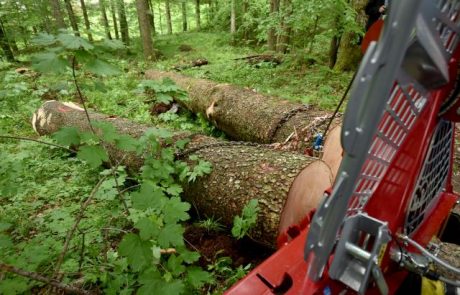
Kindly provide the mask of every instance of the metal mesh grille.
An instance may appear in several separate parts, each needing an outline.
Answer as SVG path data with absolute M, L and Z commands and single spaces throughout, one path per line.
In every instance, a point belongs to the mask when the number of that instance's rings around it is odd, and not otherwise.
M 436 28 L 439 33 L 442 43 L 446 49 L 448 53 L 452 53 L 454 49 L 458 45 L 459 37 L 455 31 L 456 30 L 455 26 L 459 24 L 459 17 L 460 1 L 456 0 L 438 0 L 436 4 L 437 8 L 440 10 L 440 14 L 436 18 Z
M 454 125 L 450 122 L 442 120 L 438 125 L 431 141 L 430 149 L 425 160 L 422 171 L 417 182 L 411 201 L 407 215 L 405 227 L 406 234 L 412 233 L 420 224 L 424 220 L 430 206 L 440 193 L 445 186 L 450 166 L 451 152 L 451 143 L 453 139 L 454 131 Z
M 426 98 L 419 93 L 413 86 L 402 87 L 401 83 L 397 83 L 394 87 L 382 118 L 380 122 L 376 136 L 375 136 L 359 178 L 353 196 L 349 205 L 348 214 L 351 215 L 355 214 L 362 210 L 369 198 L 374 192 L 384 175 L 390 163 L 401 145 L 404 141 L 426 102 Z

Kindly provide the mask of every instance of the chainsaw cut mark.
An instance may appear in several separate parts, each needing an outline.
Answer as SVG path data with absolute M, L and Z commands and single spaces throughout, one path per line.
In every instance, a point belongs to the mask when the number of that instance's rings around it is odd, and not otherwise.
M 72 102 L 63 102 L 63 106 L 64 105 L 72 109 L 80 111 L 84 111 L 84 109 Z

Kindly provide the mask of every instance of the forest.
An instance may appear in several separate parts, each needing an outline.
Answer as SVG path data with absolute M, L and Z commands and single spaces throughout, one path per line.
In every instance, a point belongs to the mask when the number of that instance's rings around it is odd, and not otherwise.
M 362 57 L 360 47 L 367 19 L 363 0 L 0 0 L 0 294 L 221 294 L 273 253 L 282 241 L 279 237 L 290 225 L 299 223 L 319 202 L 318 196 L 333 183 L 341 158 L 339 135 L 346 92 Z M 304 194 L 308 195 L 301 212 L 295 208 Z M 323 150 L 318 152 L 318 138 L 326 135 Z

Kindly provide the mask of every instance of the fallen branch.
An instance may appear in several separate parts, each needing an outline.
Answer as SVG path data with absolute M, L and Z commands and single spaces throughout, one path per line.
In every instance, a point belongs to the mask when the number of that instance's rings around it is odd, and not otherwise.
M 92 293 L 72 286 L 61 283 L 59 281 L 41 275 L 35 272 L 32 272 L 21 269 L 8 264 L 0 263 L 0 270 L 8 272 L 37 281 L 45 283 L 71 294 L 84 294 L 82 295 L 92 294 Z

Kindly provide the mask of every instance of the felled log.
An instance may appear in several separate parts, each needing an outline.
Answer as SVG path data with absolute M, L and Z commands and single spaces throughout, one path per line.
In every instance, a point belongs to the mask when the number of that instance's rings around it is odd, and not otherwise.
M 215 217 L 228 226 L 232 224 L 234 216 L 241 214 L 242 208 L 252 199 L 258 199 L 260 210 L 257 224 L 250 234 L 252 238 L 263 244 L 273 246 L 279 233 L 287 229 L 289 225 L 300 222 L 309 211 L 317 206 L 324 190 L 331 185 L 332 178 L 330 169 L 324 162 L 296 153 L 279 151 L 263 146 L 255 146 L 251 144 L 236 144 L 201 135 L 179 133 L 173 138 L 183 138 L 187 135 L 191 140 L 182 154 L 193 153 L 212 164 L 213 168 L 211 174 L 200 178 L 192 183 L 184 184 L 183 198 L 194 204 L 201 216 Z M 33 116 L 33 128 L 41 135 L 51 134 L 65 126 L 74 126 L 81 130 L 90 131 L 83 109 L 75 105 L 51 101 L 44 104 Z M 149 127 L 126 119 L 110 117 L 90 111 L 91 120 L 111 122 L 120 133 L 139 138 Z M 109 145 L 109 153 L 112 159 L 120 161 L 132 171 L 140 169 L 143 159 L 134 154 L 127 154 Z
M 208 63 L 210 62 L 206 59 L 202 58 L 194 60 L 190 63 L 188 64 L 182 64 L 176 65 L 172 68 L 177 71 L 181 71 L 187 69 L 195 67 L 199 67 L 210 64 Z
M 254 55 L 233 59 L 236 60 L 246 60 L 249 64 L 253 65 L 258 64 L 264 62 L 271 63 L 277 65 L 281 64 L 282 63 L 282 59 L 278 56 L 276 56 L 272 54 L 260 54 L 258 55 Z
M 162 79 L 168 76 L 182 88 L 187 91 L 190 99 L 178 102 L 194 113 L 200 113 L 204 115 L 218 128 L 223 131 L 232 139 L 250 142 L 263 143 L 282 143 L 289 139 L 298 139 L 299 144 L 291 148 L 302 152 L 311 147 L 311 142 L 316 132 L 326 125 L 330 117 L 330 113 L 313 107 L 271 96 L 263 95 L 252 90 L 227 84 L 220 84 L 207 80 L 188 77 L 179 74 L 154 70 L 150 70 L 145 73 L 146 79 Z

